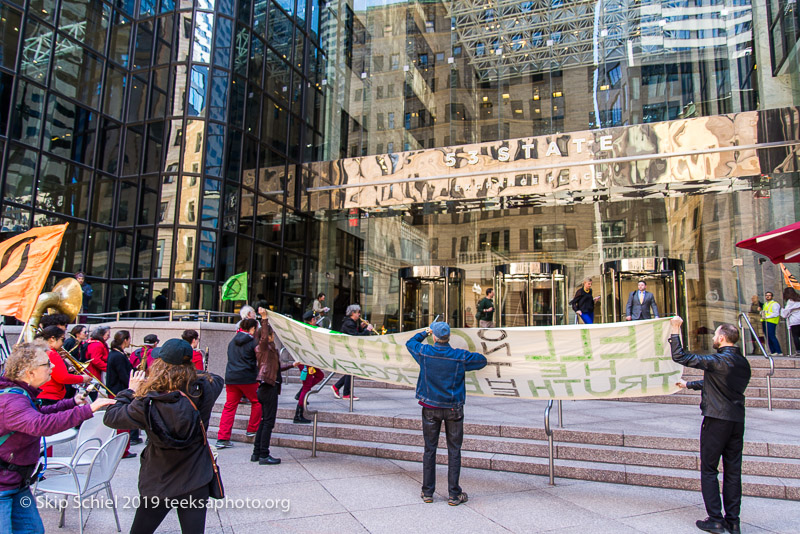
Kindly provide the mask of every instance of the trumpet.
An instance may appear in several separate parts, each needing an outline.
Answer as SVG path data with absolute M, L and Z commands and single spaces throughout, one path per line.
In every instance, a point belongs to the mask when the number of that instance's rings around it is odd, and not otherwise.
M 95 391 L 108 397 L 111 398 L 115 396 L 105 384 L 101 381 L 86 371 L 88 364 L 84 364 L 75 359 L 70 353 L 70 352 L 62 348 L 59 352 L 68 367 L 72 367 L 77 375 L 78 374 L 88 376 L 92 379 L 86 386 L 86 391 Z M 101 387 L 108 393 L 104 393 L 97 388 L 97 385 Z

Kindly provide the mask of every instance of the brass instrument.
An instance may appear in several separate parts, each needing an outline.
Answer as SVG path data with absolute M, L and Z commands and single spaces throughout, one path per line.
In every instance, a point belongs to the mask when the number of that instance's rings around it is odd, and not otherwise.
M 370 335 L 379 335 L 374 326 L 363 318 L 360 318 L 361 323 L 365 325 L 365 328 L 371 326 L 372 326 L 372 330 L 370 331 Z
M 37 302 L 31 315 L 23 328 L 19 341 L 32 342 L 35 338 L 41 318 L 46 310 L 65 314 L 70 321 L 74 321 L 81 309 L 83 292 L 81 286 L 74 278 L 66 278 L 58 282 L 53 288 L 53 291 L 43 293 L 38 297 Z M 86 369 L 87 365 L 80 362 L 67 351 L 63 349 L 59 352 L 69 365 L 81 374 L 87 375 Z M 91 384 L 99 385 L 113 397 L 114 395 L 103 382 L 89 374 L 92 380 Z

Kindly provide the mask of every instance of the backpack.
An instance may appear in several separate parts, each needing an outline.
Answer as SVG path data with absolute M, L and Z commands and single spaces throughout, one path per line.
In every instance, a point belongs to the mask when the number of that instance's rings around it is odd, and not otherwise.
M 0 389 L 0 395 L 10 393 L 22 394 L 26 396 L 31 401 L 32 406 L 36 407 L 35 401 L 31 398 L 27 391 L 19 387 L 9 387 L 7 388 Z M 0 437 L 0 446 L 2 446 L 11 435 L 15 433 L 15 431 L 13 431 Z

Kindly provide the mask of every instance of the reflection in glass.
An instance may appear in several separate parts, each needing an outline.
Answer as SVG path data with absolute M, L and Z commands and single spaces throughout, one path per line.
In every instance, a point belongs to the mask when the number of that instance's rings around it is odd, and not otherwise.
M 132 69 L 138 69 L 150 67 L 153 48 L 154 35 L 153 24 L 150 20 L 137 23 L 137 32 L 134 49 Z
M 167 175 L 162 178 L 162 185 L 161 190 L 158 220 L 158 224 L 170 225 L 174 224 L 175 208 L 177 200 L 177 176 Z
M 194 176 L 184 176 L 182 179 L 182 184 L 180 198 L 181 207 L 179 211 L 179 224 L 194 225 L 198 219 L 200 190 L 201 178 Z
M 124 97 L 124 93 L 126 85 L 126 78 L 125 71 L 109 64 L 106 75 L 105 94 L 104 103 L 103 107 L 105 112 L 118 120 L 121 120 L 125 102 Z M 139 79 L 135 79 L 134 86 L 139 86 L 138 89 L 142 89 L 141 88 Z M 142 101 L 143 91 L 141 91 L 137 100 Z M 132 97 L 135 93 L 136 89 L 132 88 Z M 135 111 L 132 109 L 131 115 L 135 116 Z M 134 108 L 135 104 L 132 101 L 131 108 Z
M 255 237 L 259 240 L 277 244 L 280 244 L 280 235 L 282 224 L 282 209 L 280 205 L 270 200 L 263 196 L 258 196 L 257 211 L 255 229 Z
M 226 121 L 227 109 L 228 85 L 229 76 L 226 72 L 216 69 L 212 70 L 212 83 L 209 110 L 209 118 L 221 121 Z
M 154 65 L 164 65 L 168 64 L 172 55 L 172 46 L 174 27 L 174 17 L 171 15 L 165 15 L 156 20 L 157 25 L 155 42 Z
M 255 194 L 253 191 L 243 188 L 242 191 L 240 215 L 238 230 L 239 235 L 243 235 L 252 236 L 253 228 L 253 221 L 255 210 Z
M 138 188 L 136 183 L 125 180 L 120 183 L 117 206 L 116 227 L 129 227 L 134 225 L 135 221 L 137 192 Z
M 19 70 L 20 74 L 40 83 L 44 83 L 50 63 L 50 52 L 52 45 L 53 31 L 42 24 L 30 18 L 26 25 L 23 43 L 22 57 Z
M 45 92 L 34 85 L 30 83 L 20 79 L 17 91 L 15 108 L 14 121 L 11 126 L 11 133 L 12 137 L 24 143 L 33 145 L 38 147 L 41 129 L 42 118 L 44 114 L 44 106 Z
M 179 119 L 168 122 L 168 126 L 169 130 L 166 136 L 167 142 L 167 147 L 164 168 L 165 172 L 178 172 L 179 162 L 183 138 L 182 120 Z
M 92 221 L 106 225 L 111 225 L 114 204 L 116 180 L 109 177 L 98 175 L 95 180 L 93 191 L 92 214 Z
M 237 26 L 234 49 L 234 73 L 243 76 L 247 76 L 247 63 L 249 48 L 249 37 L 250 33 L 248 29 L 238 25 Z
M 194 41 L 192 58 L 193 62 L 206 63 L 211 63 L 211 45 L 213 33 L 213 29 L 214 17 L 213 13 L 195 12 L 195 18 Z
M 90 276 L 106 277 L 108 268 L 111 242 L 111 231 L 92 227 L 89 233 L 89 245 L 87 259 L 86 274 Z
M 37 153 L 31 150 L 19 147 L 11 147 L 9 151 L 4 192 L 3 199 L 23 204 L 30 204 L 32 199 L 33 183 L 36 165 Z
M 133 266 L 132 277 L 137 278 L 149 278 L 151 275 L 151 271 L 153 255 L 152 249 L 153 245 L 153 235 L 142 232 L 139 232 L 137 237 L 136 250 L 136 257 Z
M 160 180 L 158 176 L 149 176 L 142 179 L 139 184 L 139 215 L 138 224 L 143 225 L 151 225 L 156 224 L 159 220 L 161 210 L 158 193 L 158 188 Z
M 16 60 L 19 43 L 19 31 L 21 23 L 21 18 L 19 12 L 5 5 L 0 5 L 0 17 L 4 20 L 2 33 L 0 35 L 0 65 L 14 71 L 16 65 Z
M 226 185 L 223 206 L 223 222 L 222 226 L 223 230 L 232 231 L 236 231 L 237 225 L 237 217 L 239 210 L 239 192 L 238 187 L 231 185 Z
M 201 172 L 203 142 L 205 121 L 199 120 L 187 120 L 185 136 L 185 144 L 183 158 L 183 168 L 184 172 L 199 173 Z
M 109 53 L 109 58 L 126 67 L 129 65 L 130 55 L 129 49 L 133 25 L 130 20 L 119 12 L 115 10 L 111 26 L 111 37 Z
M 182 228 L 177 230 L 177 239 L 175 251 L 175 267 L 174 278 L 190 279 L 194 278 L 194 261 L 196 249 L 196 230 L 192 229 L 184 229 Z
M 215 268 L 217 233 L 212 231 L 204 230 L 200 230 L 200 240 L 198 244 L 198 251 L 197 266 L 200 274 L 200 278 L 206 280 L 215 280 Z M 208 310 L 213 308 L 204 308 Z
M 172 115 L 181 116 L 183 115 L 187 96 L 188 72 L 186 65 L 178 65 L 174 67 L 174 86 L 172 110 Z
M 202 226 L 215 229 L 219 227 L 219 221 L 221 190 L 221 181 L 213 179 L 205 179 L 204 184 L 203 205 L 201 215 L 201 222 Z
M 226 68 L 230 67 L 231 46 L 232 40 L 233 24 L 231 20 L 220 16 L 217 20 L 217 25 L 215 39 L 214 64 Z
M 270 49 L 267 50 L 266 73 L 266 92 L 275 99 L 286 104 L 289 102 L 288 96 L 291 79 L 291 70 L 288 64 Z
M 238 181 L 240 177 L 242 152 L 242 132 L 237 130 L 229 129 L 228 132 L 228 143 L 227 147 L 228 155 L 227 157 L 226 176 L 229 180 Z
M 133 252 L 133 235 L 123 232 L 115 232 L 115 243 L 112 270 L 112 278 L 125 278 L 129 277 L 131 269 L 131 264 Z
M 249 73 L 250 81 L 260 87 L 262 86 L 262 80 L 264 57 L 264 43 L 259 37 L 253 37 L 251 47 L 252 45 L 249 64 Z
M 43 156 L 39 166 L 39 177 L 36 196 L 36 208 L 83 219 L 87 218 L 91 172 L 75 165 L 47 156 Z
M 167 278 L 170 274 L 170 267 L 172 260 L 172 249 L 173 230 L 170 228 L 163 228 L 158 230 L 156 241 L 155 270 L 154 278 Z
M 150 173 L 162 171 L 162 166 L 161 162 L 164 136 L 164 122 L 156 122 L 147 125 L 147 132 L 145 152 L 144 173 Z
M 86 224 L 80 223 L 70 223 L 62 239 L 52 270 L 73 273 L 81 269 L 83 263 L 86 228 Z
M 206 110 L 206 101 L 208 78 L 208 67 L 198 66 L 193 66 L 191 73 L 191 84 L 188 96 L 188 101 L 187 114 L 201 117 L 205 116 Z
M 122 175 L 139 175 L 143 156 L 143 133 L 144 127 L 140 125 L 128 128 L 126 133 L 125 150 L 124 148 Z
M 45 139 L 44 148 L 55 154 L 89 165 L 92 163 L 94 154 L 94 142 L 97 131 L 98 114 L 59 98 L 51 96 L 48 103 L 48 118 L 45 124 L 44 133 Z

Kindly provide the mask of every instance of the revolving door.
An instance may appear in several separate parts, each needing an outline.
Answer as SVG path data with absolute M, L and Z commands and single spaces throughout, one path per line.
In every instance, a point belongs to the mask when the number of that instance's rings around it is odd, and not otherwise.
M 687 311 L 687 294 L 684 261 L 668 258 L 637 258 L 618 260 L 604 263 L 602 270 L 603 274 L 602 283 L 603 304 L 602 309 L 603 322 L 625 321 L 627 304 L 630 294 L 636 290 L 639 280 L 647 283 L 646 290 L 654 295 L 654 299 L 661 317 L 679 315 L 684 319 L 684 327 L 688 324 Z
M 561 324 L 567 324 L 567 279 L 564 266 L 559 264 L 531 262 L 500 265 L 495 268 L 495 286 L 496 294 L 495 303 L 500 313 L 495 315 L 497 326 L 504 327 L 529 326 L 545 326 Z
M 400 298 L 399 309 L 401 314 L 399 327 L 401 332 L 428 327 L 438 315 L 440 320 L 449 322 L 450 326 L 458 328 L 463 327 L 464 316 L 463 307 L 463 283 L 465 276 L 463 269 L 434 266 L 423 266 L 406 268 L 399 270 L 400 290 Z

